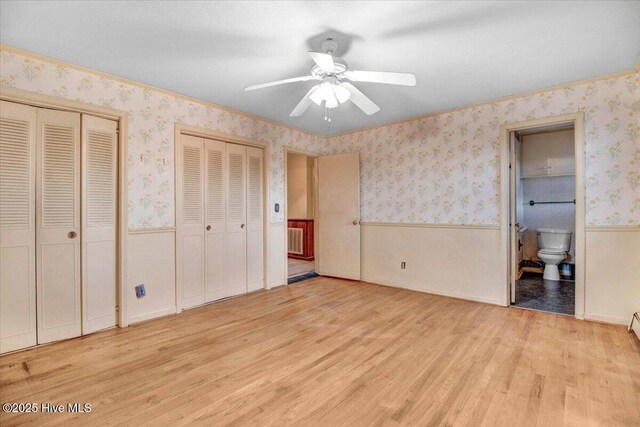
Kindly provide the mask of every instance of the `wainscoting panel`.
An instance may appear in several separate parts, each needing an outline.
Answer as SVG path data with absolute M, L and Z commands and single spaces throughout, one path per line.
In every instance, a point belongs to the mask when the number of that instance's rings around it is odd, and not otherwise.
M 175 230 L 171 228 L 152 229 L 129 231 L 127 253 L 127 284 L 126 289 L 127 307 L 129 323 L 134 323 L 169 314 L 176 312 L 175 282 Z M 146 296 L 137 299 L 134 287 L 140 284 L 145 284 Z
M 635 226 L 623 227 L 604 227 L 588 227 L 586 231 L 586 267 L 585 318 L 610 323 L 629 324 L 632 314 L 640 309 L 640 227 Z
M 285 232 L 286 222 L 276 223 L 274 222 L 269 225 L 270 227 L 269 237 L 270 243 L 268 254 L 269 254 L 269 286 L 270 288 L 286 284 L 285 269 L 286 258 L 285 255 L 286 244 L 285 237 Z
M 438 225 L 363 223 L 361 231 L 362 271 L 362 279 L 369 282 L 388 285 L 459 298 L 496 304 L 503 304 L 505 292 L 504 273 L 504 262 L 501 262 L 501 252 L 500 229 L 496 226 L 442 226 Z M 401 262 L 406 262 L 406 269 L 401 269 Z

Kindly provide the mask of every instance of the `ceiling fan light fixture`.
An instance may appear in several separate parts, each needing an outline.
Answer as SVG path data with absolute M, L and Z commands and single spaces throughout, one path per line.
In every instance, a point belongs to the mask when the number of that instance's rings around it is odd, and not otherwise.
M 339 104 L 338 99 L 334 96 L 332 96 L 325 100 L 325 104 L 326 108 L 331 108 L 329 109 L 336 108 L 340 105 Z
M 340 104 L 344 103 L 350 99 L 351 93 L 346 89 L 339 84 L 335 84 L 337 85 L 334 85 L 333 89 L 335 96 Z
M 330 95 L 333 92 L 328 82 L 323 82 L 317 90 L 311 95 L 311 100 L 318 105 L 321 105 L 323 101 L 325 101 Z

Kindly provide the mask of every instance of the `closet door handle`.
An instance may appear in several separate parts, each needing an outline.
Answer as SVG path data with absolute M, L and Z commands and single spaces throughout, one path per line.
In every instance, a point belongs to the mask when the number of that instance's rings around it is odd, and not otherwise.
M 207 231 L 210 231 L 211 229 L 211 225 L 207 225 L 206 228 Z
M 245 228 L 245 224 L 241 224 L 240 228 L 241 226 L 241 229 L 243 229 Z
M 74 239 L 77 235 L 78 234 L 74 231 L 70 231 L 69 233 L 68 231 L 67 237 L 70 239 Z

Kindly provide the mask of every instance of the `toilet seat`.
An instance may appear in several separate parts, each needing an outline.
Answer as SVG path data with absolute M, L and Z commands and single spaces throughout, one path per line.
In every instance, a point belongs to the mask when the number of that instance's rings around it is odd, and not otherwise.
M 539 253 L 550 255 L 559 255 L 566 254 L 566 252 L 560 249 L 541 249 L 540 248 Z

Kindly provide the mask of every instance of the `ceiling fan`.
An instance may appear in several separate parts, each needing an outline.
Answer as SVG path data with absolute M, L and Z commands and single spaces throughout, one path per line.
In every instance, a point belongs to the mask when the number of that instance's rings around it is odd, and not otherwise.
M 408 86 L 416 86 L 415 74 L 405 73 L 351 70 L 343 59 L 332 55 L 337 49 L 337 42 L 329 37 L 320 46 L 327 53 L 308 52 L 315 63 L 310 71 L 310 75 L 292 78 L 245 87 L 245 91 L 249 91 L 284 84 L 313 80 L 321 82 L 310 89 L 290 114 L 291 117 L 298 117 L 303 115 L 312 102 L 318 105 L 324 104 L 325 110 L 325 120 L 331 121 L 329 111 L 348 101 L 352 102 L 366 114 L 371 115 L 379 111 L 380 107 L 349 82 L 369 82 Z

